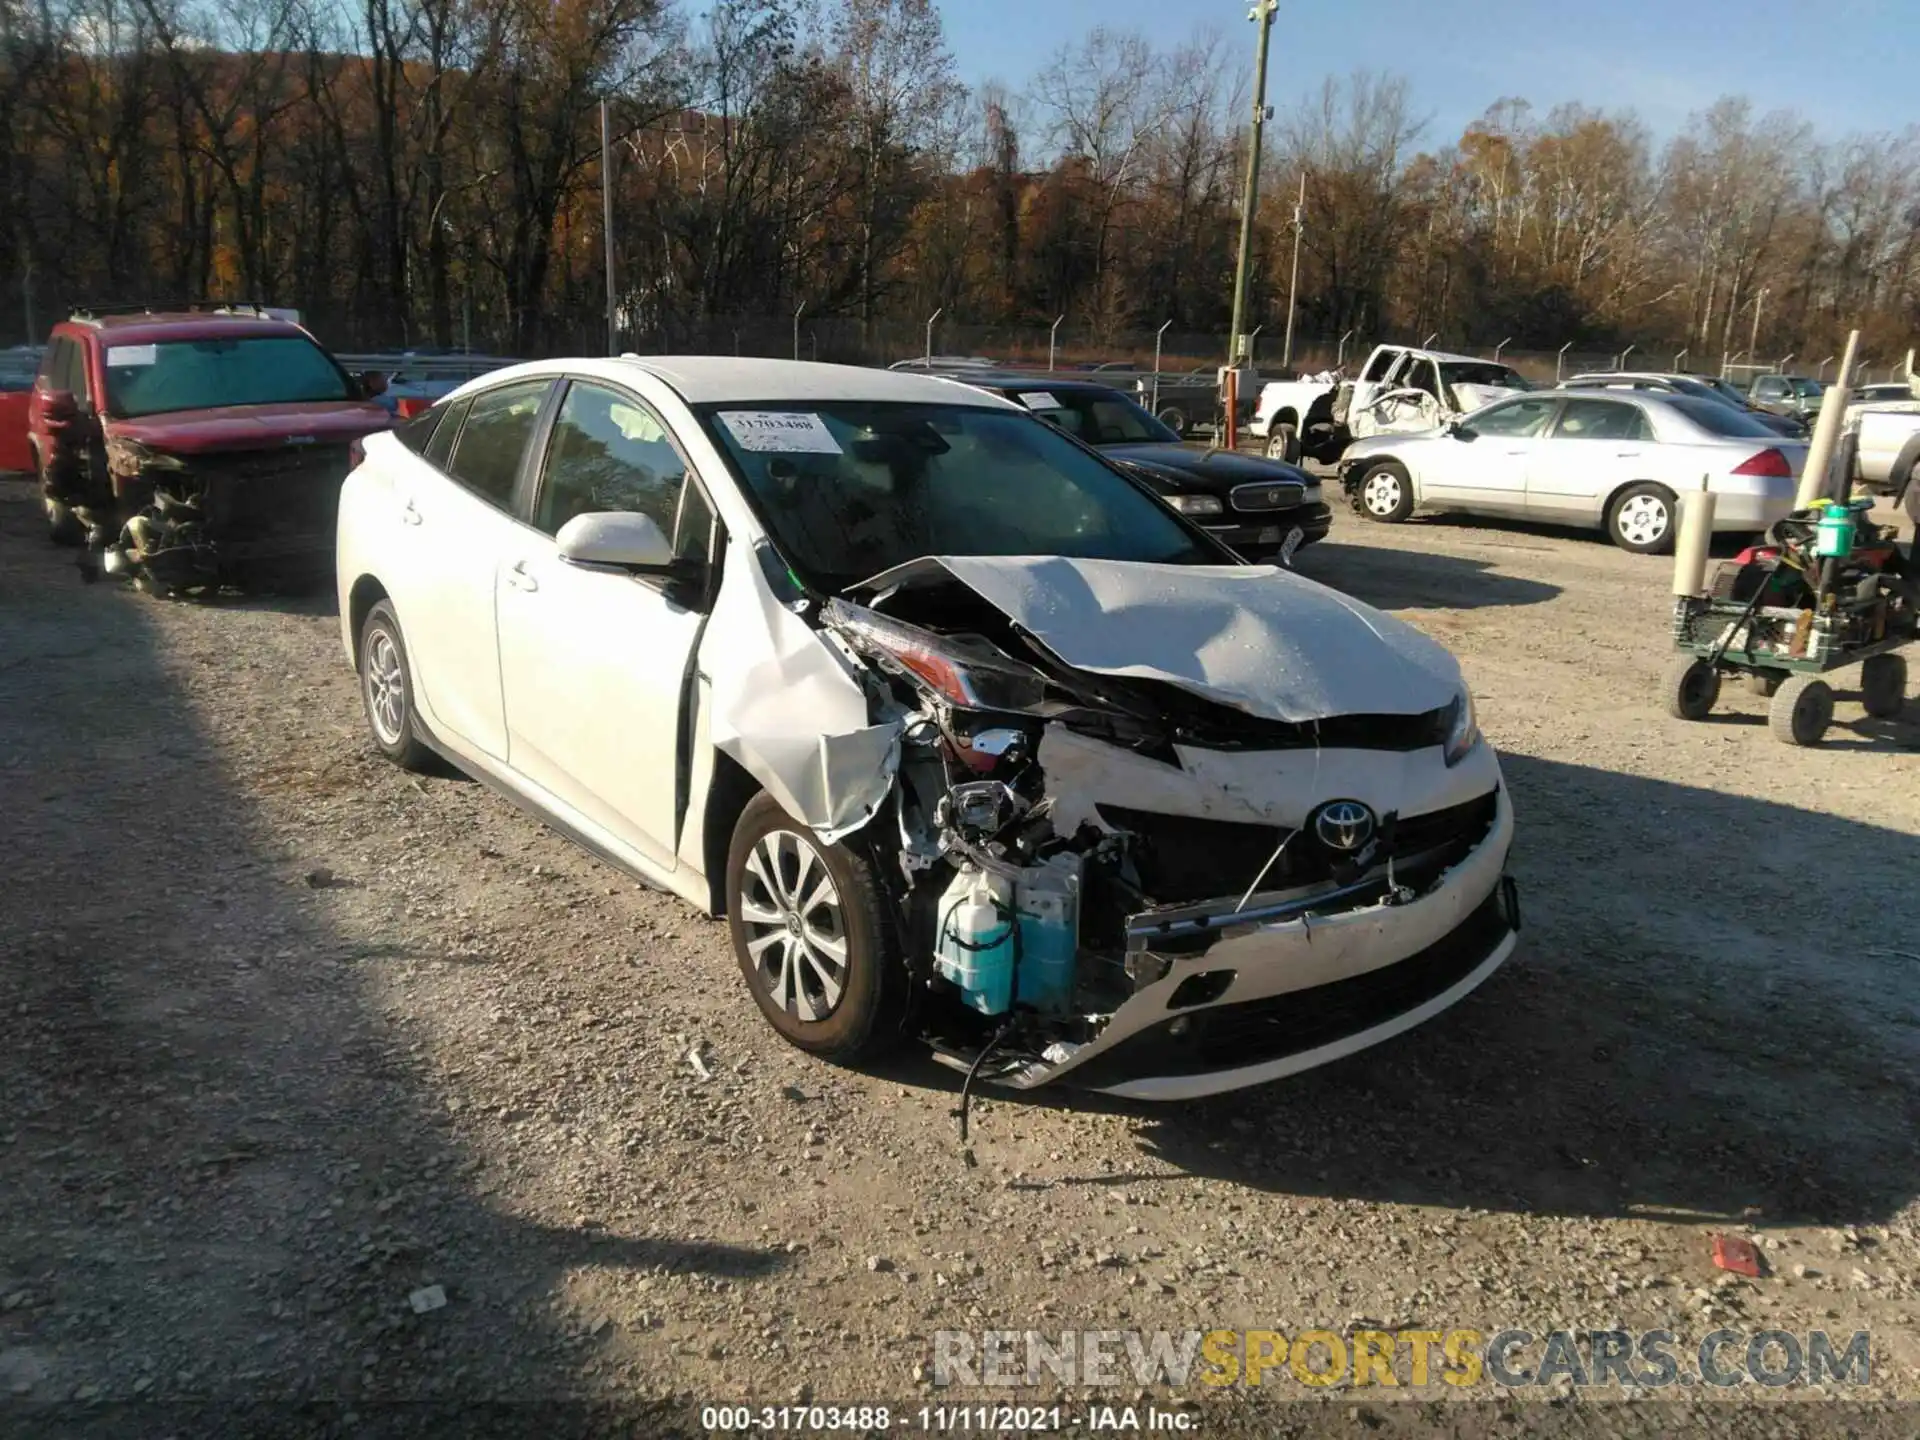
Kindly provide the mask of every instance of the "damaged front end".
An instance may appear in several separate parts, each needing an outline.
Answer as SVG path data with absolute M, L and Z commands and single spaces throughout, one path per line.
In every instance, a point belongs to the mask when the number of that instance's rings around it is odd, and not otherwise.
M 106 574 L 123 576 L 156 594 L 207 593 L 228 585 L 253 589 L 307 586 L 324 576 L 331 560 L 339 486 L 353 462 L 347 445 L 291 445 L 273 450 L 177 455 L 129 437 L 110 437 L 106 452 L 114 502 L 81 512 L 88 529 L 88 551 Z
M 1470 991 L 1511 952 L 1518 911 L 1503 870 L 1513 822 L 1493 752 L 1479 738 L 1465 694 L 1419 671 L 1408 692 L 1437 702 L 1410 714 L 1366 705 L 1367 682 L 1349 692 L 1361 708 L 1309 703 L 1311 677 L 1274 675 L 1277 707 L 1238 698 L 1252 681 L 1226 665 L 1107 664 L 1068 639 L 1059 610 L 1052 629 L 997 586 L 1007 575 L 1033 581 L 1031 564 L 919 561 L 826 604 L 825 632 L 865 667 L 872 715 L 900 725 L 890 822 L 876 816 L 868 840 L 883 851 L 882 822 L 898 826 L 897 892 L 906 959 L 925 995 L 924 1028 L 939 1057 L 984 1079 L 1023 1089 L 1063 1079 L 1122 1094 L 1169 1098 L 1230 1089 L 1306 1068 L 1408 1029 Z M 1049 561 L 1094 586 L 1099 563 Z M 1163 628 L 1176 639 L 1189 614 L 1173 608 Z M 1137 635 L 1130 654 L 1155 648 Z M 1125 614 L 1111 593 L 1101 607 Z

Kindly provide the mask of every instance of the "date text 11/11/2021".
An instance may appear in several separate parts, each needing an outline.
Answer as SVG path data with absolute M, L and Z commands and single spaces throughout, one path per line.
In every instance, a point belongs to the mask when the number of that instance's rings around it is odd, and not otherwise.
M 1147 1406 L 1093 1406 L 1083 1414 L 1056 1406 L 943 1405 L 896 1411 L 884 1406 L 846 1406 L 790 1405 L 758 1407 L 736 1405 L 703 1407 L 701 1427 L 711 1433 L 869 1433 L 880 1431 L 933 1434 L 1045 1434 L 1065 1431 L 1186 1433 L 1197 1428 L 1201 1418 L 1194 1411 Z

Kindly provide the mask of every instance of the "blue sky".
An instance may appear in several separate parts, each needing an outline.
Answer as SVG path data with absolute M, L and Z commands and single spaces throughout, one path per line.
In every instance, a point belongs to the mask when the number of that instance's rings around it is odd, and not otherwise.
M 1317 87 L 1324 76 L 1373 68 L 1408 78 L 1418 114 L 1432 118 L 1423 144 L 1450 142 L 1492 102 L 1507 95 L 1528 99 L 1542 112 L 1564 101 L 1638 110 L 1660 139 L 1679 131 L 1688 115 L 1724 94 L 1747 94 L 1759 109 L 1795 108 L 1827 137 L 1851 130 L 1897 130 L 1920 121 L 1920 0 L 1536 0 L 1489 5 L 1429 0 L 1281 0 L 1269 77 L 1269 102 L 1284 109 Z M 1169 47 L 1206 25 L 1223 31 L 1251 74 L 1254 33 L 1247 0 L 938 0 L 962 78 L 971 83 L 997 77 L 1018 89 L 1060 47 L 1098 25 L 1139 31 Z

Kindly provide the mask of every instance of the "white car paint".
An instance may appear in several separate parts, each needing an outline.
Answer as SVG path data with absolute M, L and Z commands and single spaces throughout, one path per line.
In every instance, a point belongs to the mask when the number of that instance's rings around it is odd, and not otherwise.
M 1417 433 L 1439 428 L 1443 423 L 1527 388 L 1517 374 L 1500 365 L 1513 384 L 1459 380 L 1455 373 L 1468 366 L 1477 374 L 1496 364 L 1476 357 L 1406 346 L 1381 345 L 1372 352 L 1354 380 L 1344 383 L 1336 372 L 1326 372 L 1300 380 L 1272 382 L 1263 387 L 1249 431 L 1258 437 L 1268 437 L 1277 422 L 1302 427 L 1318 402 L 1327 401 L 1355 439 L 1382 433 Z
M 1797 478 L 1805 463 L 1808 445 L 1773 434 L 1725 406 L 1718 426 L 1758 432 L 1729 436 L 1704 428 L 1692 406 L 1718 406 L 1714 401 L 1678 399 L 1645 391 L 1534 391 L 1485 408 L 1445 431 L 1415 436 L 1379 436 L 1356 442 L 1345 456 L 1346 475 L 1363 508 L 1374 503 L 1367 493 L 1368 475 L 1380 461 L 1396 461 L 1408 471 L 1416 505 L 1600 527 L 1619 492 L 1638 482 L 1652 482 L 1674 498 L 1705 485 L 1716 495 L 1716 531 L 1759 531 L 1791 512 Z M 1790 473 L 1774 477 L 1734 473 L 1769 450 L 1778 453 Z
M 847 635 L 809 605 L 774 591 L 775 542 L 692 406 L 736 402 L 745 410 L 840 400 L 903 401 L 1026 414 L 1000 398 L 910 373 L 704 357 L 557 360 L 516 366 L 466 384 L 441 408 L 527 380 L 585 382 L 613 389 L 652 412 L 720 524 L 719 580 L 708 605 L 642 576 L 562 557 L 559 542 L 523 519 L 542 461 L 529 454 L 510 507 L 484 501 L 395 432 L 372 436 L 341 494 L 337 552 L 343 646 L 357 663 L 357 621 L 384 591 L 404 632 L 418 712 L 436 749 L 632 874 L 716 914 L 725 878 L 709 871 L 731 821 L 710 812 L 723 755 L 736 762 L 800 824 L 829 843 L 869 823 L 897 786 L 909 717 L 875 699 L 874 673 Z M 1226 953 L 1239 978 L 1202 1009 L 1311 988 L 1378 969 L 1429 948 L 1496 903 L 1514 822 L 1493 750 L 1478 734 L 1456 662 L 1440 646 L 1399 622 L 1287 572 L 1266 567 L 1186 567 L 1044 557 L 943 556 L 892 573 L 938 567 L 1025 627 L 1066 667 L 1171 683 L 1265 722 L 1333 723 L 1350 714 L 1453 717 L 1450 737 L 1414 749 L 1182 747 L 1179 767 L 1049 725 L 1039 751 L 1051 802 L 1102 827 L 1098 803 L 1155 801 L 1167 814 L 1209 818 L 1246 815 L 1303 829 L 1317 805 L 1346 796 L 1407 819 L 1491 798 L 1494 820 L 1468 853 L 1421 894 L 1298 913 L 1315 889 L 1223 898 L 1218 938 L 1119 1005 L 1094 1043 L 1068 1048 L 1005 1083 L 1030 1086 L 1062 1077 L 1165 1018 L 1167 991 Z M 1138 1077 L 1108 1087 L 1141 1095 L 1202 1094 L 1301 1068 L 1389 1037 L 1452 1004 L 1508 957 L 1513 935 L 1504 930 L 1465 978 L 1413 1008 L 1308 1054 L 1222 1073 Z

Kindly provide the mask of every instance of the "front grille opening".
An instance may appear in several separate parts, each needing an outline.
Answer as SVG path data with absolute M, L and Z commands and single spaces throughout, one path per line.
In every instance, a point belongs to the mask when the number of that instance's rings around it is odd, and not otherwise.
M 1106 825 L 1134 836 L 1133 858 L 1143 892 L 1158 906 L 1190 903 L 1243 894 L 1280 850 L 1259 886 L 1265 892 L 1332 882 L 1334 859 L 1311 835 L 1296 834 L 1280 849 L 1290 832 L 1286 828 L 1172 815 L 1102 803 L 1096 807 Z M 1490 831 L 1497 809 L 1497 791 L 1439 811 L 1397 818 L 1390 846 L 1383 846 L 1380 858 L 1405 859 L 1431 851 L 1469 850 Z

